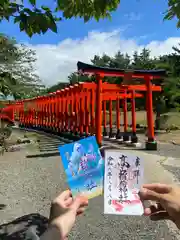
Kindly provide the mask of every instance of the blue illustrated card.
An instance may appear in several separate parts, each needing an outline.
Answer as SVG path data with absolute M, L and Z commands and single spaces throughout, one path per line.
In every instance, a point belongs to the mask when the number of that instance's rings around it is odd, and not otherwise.
M 89 199 L 98 196 L 102 194 L 103 188 L 104 165 L 104 161 L 99 150 L 98 145 L 94 136 L 77 141 L 77 142 L 72 143 L 61 146 L 59 146 L 59 150 L 62 161 L 66 174 L 68 183 L 72 192 L 73 196 L 75 196 L 78 194 L 82 194 L 88 197 Z

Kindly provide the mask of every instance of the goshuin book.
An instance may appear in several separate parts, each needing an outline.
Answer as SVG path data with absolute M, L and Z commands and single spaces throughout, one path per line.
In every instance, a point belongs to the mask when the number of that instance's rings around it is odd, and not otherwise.
M 104 214 L 129 215 L 142 215 L 144 211 L 142 203 L 139 198 L 138 193 L 143 182 L 143 160 L 139 157 L 135 155 L 132 155 L 126 152 L 122 152 L 117 150 L 105 150 L 105 156 L 104 189 Z
M 89 199 L 97 196 L 102 194 L 103 190 L 103 185 L 104 165 L 104 161 L 99 150 L 98 145 L 94 136 L 77 141 L 78 142 L 71 143 L 61 146 L 59 146 L 59 150 L 62 161 L 67 177 L 67 181 L 72 192 L 72 195 L 75 196 L 78 194 L 82 194 L 88 197 Z

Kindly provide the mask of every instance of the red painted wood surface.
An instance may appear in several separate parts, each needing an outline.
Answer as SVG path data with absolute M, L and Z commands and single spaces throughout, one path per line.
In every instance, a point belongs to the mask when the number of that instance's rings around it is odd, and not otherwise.
M 135 99 L 144 97 L 142 92 L 146 92 L 146 106 L 148 130 L 148 141 L 154 141 L 154 130 L 152 96 L 153 92 L 157 91 L 161 91 L 161 86 L 155 86 L 152 82 L 152 76 L 144 75 L 145 85 L 126 85 L 110 84 L 103 81 L 104 73 L 100 74 L 96 75 L 96 83 L 94 82 L 79 83 L 69 87 L 44 96 L 42 96 L 30 99 L 16 101 L 11 104 L 9 104 L 2 109 L 2 116 L 6 116 L 13 121 L 15 120 L 28 127 L 32 126 L 37 127 L 49 128 L 57 132 L 70 131 L 73 133 L 91 135 L 95 134 L 98 142 L 100 145 L 102 142 L 102 125 L 105 129 L 109 126 L 110 129 L 116 127 L 117 132 L 121 127 L 121 120 L 120 122 L 121 111 L 124 112 L 123 122 L 124 128 L 124 132 L 128 132 L 127 105 L 127 101 L 131 101 L 132 123 L 132 132 L 136 133 L 136 114 Z M 116 122 L 113 124 L 113 117 L 114 111 L 116 116 Z M 109 105 L 109 118 L 107 122 L 107 108 Z

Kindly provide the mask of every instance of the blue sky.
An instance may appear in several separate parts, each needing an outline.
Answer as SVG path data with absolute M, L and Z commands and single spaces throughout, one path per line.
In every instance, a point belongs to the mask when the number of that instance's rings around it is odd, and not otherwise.
M 36 66 L 37 72 L 40 76 L 48 85 L 59 81 L 64 81 L 67 77 L 68 73 L 75 70 L 77 61 L 80 60 L 89 62 L 92 57 L 96 54 L 101 54 L 106 53 L 112 55 L 119 50 L 123 52 L 128 52 L 131 56 L 134 50 L 141 50 L 145 45 L 152 51 L 152 55 L 154 56 L 165 53 L 170 52 L 173 46 L 180 42 L 180 31 L 176 27 L 176 19 L 169 21 L 163 21 L 163 14 L 167 9 L 167 0 L 121 0 L 121 3 L 117 11 L 112 14 L 112 20 L 102 20 L 98 22 L 93 20 L 85 24 L 81 19 L 64 20 L 58 24 L 58 34 L 49 31 L 44 35 L 34 35 L 31 39 L 24 33 L 19 31 L 19 27 L 11 22 L 3 22 L 0 26 L 0 32 L 4 33 L 16 38 L 17 42 L 23 42 L 27 44 L 32 48 L 36 50 L 38 60 Z M 46 1 L 46 5 L 52 6 L 54 0 L 36 0 L 40 4 Z M 52 70 L 46 67 L 47 65 L 52 68 Z M 60 75 L 63 80 L 59 80 Z
M 83 20 L 77 19 L 65 20 L 59 23 L 58 24 L 58 34 L 53 33 L 50 31 L 43 36 L 36 35 L 31 39 L 24 33 L 19 31 L 18 25 L 14 25 L 13 23 L 3 22 L 0 27 L 0 31 L 14 37 L 21 42 L 28 42 L 32 44 L 55 44 L 64 39 L 69 38 L 75 39 L 77 38 L 81 38 L 87 35 L 89 31 L 95 30 L 102 31 L 110 31 L 117 28 L 127 28 L 124 34 L 126 38 L 132 38 L 140 36 L 147 36 L 141 38 L 141 43 L 146 43 L 154 39 L 159 40 L 163 40 L 169 37 L 169 36 L 178 37 L 180 36 L 180 32 L 176 27 L 176 19 L 169 21 L 163 21 L 163 13 L 167 8 L 167 0 L 121 0 L 121 3 L 117 11 L 112 14 L 112 20 L 101 20 L 100 22 L 92 21 L 84 24 Z M 48 5 L 52 4 L 52 0 L 46 0 L 47 4 Z M 43 0 L 39 1 L 36 2 L 43 2 Z

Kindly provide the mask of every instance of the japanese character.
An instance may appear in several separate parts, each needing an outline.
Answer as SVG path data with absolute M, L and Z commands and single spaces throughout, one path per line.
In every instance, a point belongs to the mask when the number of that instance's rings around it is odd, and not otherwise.
M 112 176 L 112 172 L 110 170 L 107 174 L 107 175 L 110 179 Z
M 137 167 L 140 166 L 140 159 L 141 158 L 137 157 L 135 163 L 136 168 Z
M 110 198 L 108 201 L 109 206 L 110 204 L 111 206 L 112 201 Z
M 108 159 L 108 163 L 107 161 L 108 166 L 113 166 L 113 162 L 111 161 L 115 161 L 113 160 L 115 159 L 110 156 Z

